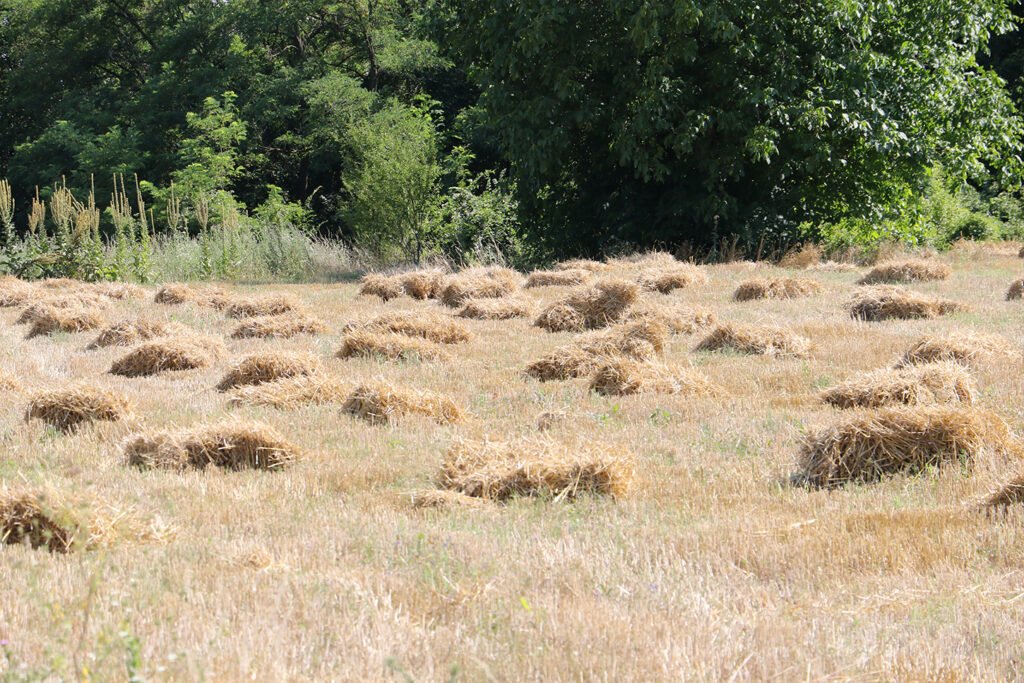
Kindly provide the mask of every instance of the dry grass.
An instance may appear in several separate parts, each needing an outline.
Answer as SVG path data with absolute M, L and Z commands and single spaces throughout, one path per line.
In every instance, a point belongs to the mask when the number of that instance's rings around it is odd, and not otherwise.
M 375 273 L 368 273 L 361 279 L 358 295 L 363 296 L 374 296 L 378 297 L 385 302 L 402 296 L 405 292 L 401 276 L 391 276 Z
M 830 261 L 826 261 L 821 263 L 810 266 L 807 271 L 814 272 L 843 273 L 848 273 L 859 272 L 859 268 L 855 264 L 843 262 Z
M 641 287 L 645 290 L 664 294 L 668 294 L 677 289 L 682 289 L 697 285 L 702 285 L 708 283 L 708 277 L 699 267 L 688 264 L 677 264 L 669 267 L 644 273 L 637 279 Z
M 620 357 L 638 360 L 649 360 L 662 353 L 667 342 L 668 328 L 658 320 L 640 320 L 620 324 L 607 329 L 591 333 L 532 362 L 526 368 L 526 375 L 542 381 L 564 380 L 591 374 L 605 361 Z
M 866 321 L 882 321 L 890 319 L 920 319 L 933 318 L 962 310 L 963 306 L 956 302 L 929 296 L 890 285 L 881 285 L 860 289 L 847 304 L 847 309 L 853 318 Z
M 218 391 L 226 391 L 241 386 L 256 385 L 283 379 L 312 375 L 322 371 L 323 367 L 319 359 L 309 354 L 277 351 L 250 355 L 237 362 L 220 381 L 217 386 Z
M 1004 508 L 1017 505 L 1024 503 L 1024 472 L 1014 475 L 1008 482 L 989 494 L 982 503 L 982 507 L 997 508 Z
M 897 364 L 897 368 L 930 363 L 953 362 L 968 366 L 978 365 L 981 361 L 999 358 L 1009 358 L 1020 353 L 1010 342 L 1000 336 L 964 331 L 951 333 L 940 337 L 926 337 L 921 339 L 905 352 Z
M 535 325 L 550 332 L 558 332 L 563 331 L 576 332 L 601 328 L 618 321 L 625 316 L 629 308 L 639 300 L 639 289 L 636 284 L 623 280 L 613 280 L 600 281 L 591 287 L 581 288 L 568 296 L 547 306 L 535 321 Z
M 473 497 L 454 491 L 432 489 L 410 492 L 409 497 L 411 506 L 416 509 L 441 510 L 449 510 L 463 508 L 478 509 L 486 506 L 486 501 L 478 497 Z
M 450 355 L 438 344 L 425 339 L 389 332 L 377 332 L 370 330 L 354 329 L 344 335 L 341 349 L 337 353 L 337 357 L 345 359 L 357 357 L 365 357 L 392 360 L 450 360 Z
M 214 338 L 195 335 L 157 339 L 139 345 L 114 362 L 109 370 L 111 374 L 129 377 L 138 377 L 155 375 L 159 373 L 199 369 L 208 367 L 224 354 L 223 342 Z
M 813 280 L 783 277 L 781 278 L 761 278 L 744 281 L 738 286 L 733 295 L 734 301 L 746 301 L 762 299 L 788 299 L 812 296 L 823 292 L 823 287 Z
M 531 288 L 557 286 L 577 286 L 586 283 L 593 275 L 592 271 L 581 269 L 557 269 L 559 270 L 535 271 L 530 273 L 527 278 L 525 288 Z
M 467 269 L 446 278 L 440 297 L 441 302 L 446 306 L 454 308 L 462 306 L 469 299 L 488 299 L 508 296 L 516 292 L 521 286 L 522 276 L 517 272 L 508 268 L 490 267 Z
M 712 311 L 700 306 L 674 302 L 653 304 L 649 302 L 642 302 L 630 309 L 624 320 L 627 322 L 631 321 L 650 320 L 659 322 L 665 325 L 671 334 L 684 334 L 688 335 L 707 328 L 715 324 L 718 316 Z
M 409 415 L 419 415 L 429 417 L 440 424 L 451 424 L 463 420 L 463 412 L 451 398 L 430 392 L 413 390 L 391 386 L 383 382 L 359 385 L 350 395 L 343 406 L 344 412 L 375 424 L 393 424 L 401 417 Z
M 175 323 L 165 323 L 147 320 L 125 320 L 103 328 L 97 338 L 88 345 L 87 349 L 96 349 L 114 346 L 132 346 L 138 343 L 166 336 L 188 334 L 188 327 Z
M 975 389 L 971 376 L 962 366 L 952 363 L 930 363 L 924 365 L 895 370 L 880 370 L 854 379 L 823 392 L 822 401 L 840 408 L 878 408 L 899 405 L 935 405 L 960 403 L 968 405 L 974 403 Z
M 446 315 L 434 312 L 396 312 L 382 315 L 364 323 L 353 325 L 351 329 L 360 329 L 376 332 L 389 332 L 412 337 L 418 337 L 440 344 L 456 344 L 466 342 L 472 339 L 472 335 L 465 326 Z
M 229 399 L 232 405 L 268 406 L 280 409 L 296 409 L 304 406 L 342 403 L 348 399 L 352 390 L 351 385 L 330 376 L 318 373 L 278 380 L 255 385 L 238 387 L 232 391 Z
M 440 297 L 446 275 L 442 270 L 420 270 L 403 274 L 400 278 L 403 291 L 409 296 L 418 300 L 436 299 Z
M 730 351 L 743 354 L 765 355 L 777 357 L 808 357 L 810 350 L 810 340 L 791 331 L 779 327 L 724 324 L 716 327 L 696 346 L 695 351 Z
M 588 259 L 572 259 L 556 263 L 553 270 L 583 270 L 595 273 L 599 273 L 607 270 L 611 267 L 607 264 L 599 261 Z
M 889 262 L 877 265 L 857 283 L 867 285 L 889 283 L 909 283 L 942 280 L 948 279 L 952 271 L 949 266 L 939 261 L 922 259 L 913 259 L 909 260 Z
M 807 437 L 801 449 L 801 469 L 798 480 L 811 486 L 830 487 L 852 482 L 874 482 L 887 475 L 902 473 L 916 474 L 928 468 L 951 464 L 970 465 L 981 458 L 993 456 L 1008 456 L 1018 451 L 1017 446 L 1005 423 L 993 414 L 968 408 L 941 406 L 933 407 L 890 408 L 878 411 L 861 411 Z
M 500 501 L 522 496 L 540 496 L 557 500 L 577 498 L 582 495 L 606 495 L 618 498 L 624 497 L 630 490 L 633 479 L 633 456 L 608 444 L 597 443 L 563 444 L 549 439 L 533 439 L 514 442 L 480 442 L 464 440 L 457 441 L 448 451 L 437 479 L 439 487 L 478 498 Z
M 300 313 L 286 313 L 288 314 L 255 317 L 242 321 L 235 327 L 230 336 L 235 339 L 261 338 L 268 339 L 281 339 L 290 338 L 302 335 L 319 335 L 327 332 L 328 328 L 322 321 Z
M 226 307 L 226 312 L 229 317 L 236 319 L 283 315 L 297 312 L 300 307 L 298 302 L 294 297 L 287 295 L 273 295 L 232 302 Z
M 6 308 L 20 306 L 27 304 L 30 300 L 37 296 L 37 289 L 30 284 L 12 276 L 4 276 L 0 278 L 0 307 Z
M 36 315 L 28 332 L 26 338 L 51 335 L 57 333 L 78 333 L 96 329 L 103 324 L 103 316 L 99 311 L 82 308 L 44 308 Z
M 130 283 L 116 282 L 102 282 L 93 284 L 92 290 L 99 295 L 116 301 L 135 300 L 146 298 L 146 291 L 141 287 Z
M 471 299 L 467 301 L 457 315 L 461 318 L 483 320 L 505 320 L 517 318 L 529 317 L 534 314 L 535 306 L 529 299 L 514 297 L 494 299 Z
M 598 366 L 589 384 L 590 391 L 607 396 L 621 396 L 645 393 L 666 394 L 683 394 L 689 396 L 701 396 L 714 395 L 716 392 L 711 382 L 705 377 L 689 369 L 683 370 L 670 368 L 661 363 L 619 357 L 604 361 Z
M 778 266 L 782 268 L 799 269 L 808 269 L 820 264 L 823 257 L 823 252 L 820 246 L 814 243 L 807 243 L 797 248 L 791 249 L 779 260 Z
M 130 418 L 133 412 L 133 408 L 129 400 L 122 394 L 115 392 L 84 386 L 78 386 L 69 388 L 41 392 L 32 396 L 26 414 L 26 420 L 38 419 L 64 432 L 73 431 L 85 424 L 97 421 L 117 422 Z
M 156 433 L 152 435 L 142 434 L 132 437 L 123 448 L 128 463 L 135 467 L 180 470 L 191 468 L 202 470 L 210 466 L 236 471 L 249 469 L 278 470 L 291 464 L 302 456 L 302 451 L 272 428 L 261 423 L 227 422 L 181 431 Z

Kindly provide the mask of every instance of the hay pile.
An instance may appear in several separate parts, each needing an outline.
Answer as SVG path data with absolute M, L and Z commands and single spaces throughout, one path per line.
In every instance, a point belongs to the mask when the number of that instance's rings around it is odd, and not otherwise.
M 32 324 L 41 317 L 55 310 L 87 309 L 100 311 L 108 307 L 108 302 L 100 297 L 91 294 L 73 293 L 65 296 L 53 297 L 46 297 L 29 305 L 22 310 L 15 322 L 17 324 Z
M 784 278 L 761 278 L 748 280 L 741 283 L 735 291 L 733 297 L 734 301 L 746 301 L 762 299 L 788 299 L 812 296 L 820 293 L 823 289 L 820 284 L 812 280 L 783 277 Z
M 591 374 L 605 360 L 622 357 L 640 360 L 649 360 L 662 353 L 667 342 L 668 328 L 658 320 L 638 320 L 619 324 L 605 330 L 594 332 L 558 349 L 527 366 L 526 374 L 541 381 L 564 380 Z
M 862 289 L 847 303 L 847 309 L 853 318 L 866 321 L 882 321 L 890 319 L 917 319 L 932 318 L 962 310 L 962 306 L 955 302 L 930 296 L 889 285 L 881 285 Z
M 418 270 L 401 275 L 400 280 L 403 290 L 408 296 L 419 300 L 434 299 L 438 298 L 444 285 L 445 273 L 439 270 Z
M 410 503 L 414 509 L 425 509 L 448 510 L 458 508 L 480 508 L 486 506 L 486 501 L 480 498 L 469 496 L 455 491 L 441 490 L 428 490 L 416 491 L 409 494 Z
M 633 458 L 627 453 L 609 445 L 595 442 L 578 444 L 561 444 L 545 438 L 514 442 L 491 442 L 457 441 L 447 453 L 438 476 L 438 487 L 474 497 L 502 501 L 519 496 L 551 497 L 557 500 L 570 499 L 589 494 L 623 497 L 629 491 L 633 478 Z
M 165 323 L 143 320 L 136 321 L 126 320 L 105 327 L 96 339 L 88 345 L 87 349 L 95 349 L 116 346 L 131 346 L 141 342 L 171 335 L 182 335 L 187 334 L 187 328 L 177 323 Z
M 886 283 L 908 283 L 941 280 L 947 279 L 952 272 L 949 266 L 938 261 L 922 259 L 914 259 L 903 261 L 883 263 L 875 267 L 858 282 L 858 284 L 867 285 Z
M 976 365 L 984 359 L 999 357 L 1010 357 L 1019 352 L 1004 337 L 970 332 L 955 332 L 943 337 L 924 337 L 905 352 L 896 365 L 897 368 L 930 363 L 945 362 L 952 362 L 971 367 Z
M 644 290 L 668 294 L 674 290 L 707 283 L 708 278 L 704 271 L 696 266 L 688 264 L 678 264 L 671 267 L 653 271 L 640 276 L 638 282 Z
M 967 408 L 942 406 L 936 407 L 892 408 L 876 411 L 860 411 L 832 426 L 812 434 L 803 442 L 801 454 L 801 472 L 795 479 L 810 486 L 831 487 L 853 481 L 864 482 L 876 481 L 889 474 L 919 472 L 928 467 L 954 463 L 970 464 L 986 455 L 1009 455 L 1017 450 L 1006 424 L 993 414 Z
M 714 387 L 708 379 L 690 370 L 683 371 L 669 368 L 663 364 L 620 357 L 604 361 L 598 365 L 589 385 L 590 391 L 607 396 L 619 396 L 646 393 L 700 395 L 711 395 L 716 393 Z
M 338 358 L 366 357 L 393 360 L 449 360 L 450 356 L 440 345 L 426 339 L 389 332 L 375 332 L 371 330 L 355 329 L 345 333 L 341 349 L 336 354 Z
M 469 341 L 473 336 L 465 326 L 449 317 L 438 313 L 426 311 L 422 312 L 400 312 L 385 314 L 365 323 L 353 325 L 350 329 L 362 329 L 375 332 L 390 332 L 411 337 L 417 337 L 441 344 L 455 344 Z
M 229 317 L 237 319 L 279 315 L 296 312 L 301 306 L 294 297 L 287 295 L 273 295 L 268 296 L 232 302 L 227 307 L 226 312 Z
M 636 284 L 623 280 L 606 280 L 595 285 L 577 290 L 566 297 L 546 307 L 533 324 L 550 332 L 577 332 L 604 327 L 622 319 L 639 298 L 639 288 Z
M 782 268 L 795 269 L 807 269 L 819 264 L 823 257 L 823 251 L 819 245 L 812 243 L 806 243 L 798 249 L 792 249 L 785 254 L 778 262 L 778 266 Z
M 953 363 L 930 363 L 897 370 L 881 370 L 847 382 L 823 392 L 822 398 L 824 402 L 840 408 L 878 408 L 897 405 L 936 405 L 960 403 L 970 405 L 974 400 L 975 390 L 971 376 L 963 367 Z
M 656 305 L 648 302 L 643 302 L 630 309 L 623 321 L 653 320 L 664 324 L 672 334 L 692 334 L 715 324 L 717 320 L 716 314 L 712 311 L 703 307 L 676 303 Z
M 535 309 L 533 302 L 528 299 L 513 296 L 508 298 L 490 299 L 469 299 L 457 314 L 460 318 L 483 320 L 505 320 L 532 316 Z
M 146 296 L 145 290 L 134 284 L 118 282 L 103 282 L 92 285 L 92 291 L 106 298 L 116 300 L 124 300 L 141 299 Z
M 300 335 L 315 335 L 327 332 L 327 326 L 320 320 L 298 313 L 289 313 L 281 315 L 254 317 L 240 322 L 231 333 L 231 337 L 235 339 L 260 338 L 280 339 L 294 337 Z
M 361 278 L 358 295 L 363 296 L 376 296 L 380 298 L 385 302 L 400 297 L 405 292 L 401 276 L 391 276 L 375 273 L 368 273 Z
M 593 275 L 592 271 L 581 269 L 558 269 L 560 270 L 534 271 L 528 275 L 525 287 L 530 288 L 553 286 L 577 286 L 583 284 L 589 280 Z
M 557 263 L 554 267 L 555 270 L 583 270 L 595 273 L 603 272 L 611 268 L 608 264 L 598 261 L 589 259 L 572 259 Z
M 209 367 L 215 361 L 224 355 L 223 343 L 218 339 L 196 335 L 157 339 L 139 345 L 114 362 L 109 371 L 112 374 L 128 377 L 150 376 L 164 372 L 189 370 Z
M 0 307 L 6 308 L 24 305 L 37 295 L 36 289 L 32 285 L 13 276 L 3 276 L 0 280 Z
M 680 261 L 673 255 L 667 252 L 661 251 L 651 251 L 631 254 L 614 258 L 609 261 L 610 267 L 622 268 L 641 269 L 645 268 L 652 269 L 656 269 L 671 268 L 679 265 Z
M 365 384 L 358 387 L 349 395 L 343 407 L 344 412 L 376 424 L 389 424 L 406 415 L 421 415 L 429 417 L 441 424 L 449 424 L 461 421 L 463 417 L 462 410 L 450 398 L 429 392 L 409 390 L 392 387 L 382 382 L 371 384 Z
M 822 272 L 839 273 L 858 272 L 859 268 L 854 264 L 842 262 L 826 261 L 821 263 L 810 266 L 808 270 L 812 272 Z
M 155 303 L 170 305 L 177 305 L 186 303 L 195 300 L 196 296 L 193 290 L 187 285 L 180 283 L 169 283 L 162 286 L 155 294 L 154 299 Z
M 468 299 L 488 299 L 509 296 L 519 289 L 521 284 L 521 275 L 514 270 L 500 267 L 489 267 L 487 268 L 471 268 L 450 276 L 446 280 L 440 296 L 441 303 L 449 307 L 456 308 L 462 306 Z
M 695 351 L 732 351 L 737 353 L 763 355 L 778 357 L 808 357 L 810 349 L 810 340 L 789 330 L 767 326 L 751 326 L 731 324 L 724 324 L 718 326 L 697 345 Z
M 19 545 L 27 545 L 33 548 L 44 548 L 53 552 L 69 552 L 81 537 L 83 531 L 82 526 L 68 510 L 62 510 L 61 506 L 48 500 L 46 496 L 37 492 L 2 490 L 0 494 L 0 544 Z
M 233 405 L 269 406 L 280 409 L 293 409 L 308 405 L 320 405 L 345 402 L 353 387 L 332 377 L 322 374 L 311 374 L 254 385 L 238 387 L 231 392 L 229 402 Z
M 128 419 L 132 413 L 132 406 L 126 397 L 119 393 L 82 386 L 38 393 L 31 398 L 26 414 L 26 420 L 38 419 L 64 432 L 73 431 L 83 424 L 98 421 L 107 421 L 114 422 Z
M 103 317 L 97 310 L 82 308 L 59 308 L 47 307 L 37 311 L 29 331 L 25 337 L 30 338 L 61 332 L 66 333 L 77 333 L 96 329 L 103 324 Z
M 1007 292 L 1006 296 L 1006 300 L 1016 300 L 1024 297 L 1024 278 L 1021 278 L 1014 281 Z
M 982 503 L 982 507 L 987 507 L 1004 508 L 1024 502 L 1024 472 L 1017 474 L 1004 485 L 991 493 Z
M 211 426 L 175 432 L 162 432 L 152 435 L 136 435 L 125 444 L 124 451 L 128 464 L 139 467 L 181 470 L 188 468 L 203 469 L 210 465 L 234 471 L 249 469 L 275 470 L 289 465 L 302 456 L 300 449 L 288 441 L 275 430 L 260 423 L 227 422 Z
M 233 366 L 217 385 L 218 391 L 226 391 L 241 386 L 256 385 L 283 379 L 312 375 L 322 371 L 322 365 L 317 358 L 308 354 L 276 351 L 247 356 Z

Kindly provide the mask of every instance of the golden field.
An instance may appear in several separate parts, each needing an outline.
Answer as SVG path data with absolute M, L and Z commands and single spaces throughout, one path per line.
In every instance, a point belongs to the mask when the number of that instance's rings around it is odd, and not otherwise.
M 1024 677 L 1024 516 L 1014 508 L 980 511 L 976 504 L 1019 472 L 1014 455 L 983 452 L 975 459 L 838 487 L 812 488 L 795 484 L 803 438 L 851 414 L 822 402 L 822 391 L 895 365 L 918 340 L 961 332 L 1001 336 L 1011 353 L 978 354 L 969 371 L 976 387 L 973 409 L 997 414 L 1013 434 L 1024 430 L 1023 302 L 1005 297 L 1023 267 L 1014 247 L 961 247 L 937 258 L 953 270 L 947 278 L 895 286 L 959 304 L 959 310 L 931 318 L 863 323 L 845 309 L 868 270 L 795 270 L 748 262 L 700 267 L 698 274 L 678 272 L 679 287 L 664 295 L 652 284 L 633 306 L 707 308 L 721 325 L 778 327 L 810 341 L 802 353 L 770 355 L 694 351 L 715 325 L 672 335 L 656 360 L 662 372 L 687 372 L 706 379 L 712 390 L 604 396 L 589 390 L 590 376 L 542 382 L 526 374 L 528 365 L 580 337 L 575 332 L 549 332 L 532 324 L 544 306 L 603 279 L 656 282 L 666 260 L 624 261 L 565 285 L 549 274 L 510 295 L 532 315 L 504 320 L 467 320 L 436 301 L 358 295 L 360 284 L 194 287 L 187 303 L 154 303 L 156 286 L 127 299 L 80 295 L 103 324 L 142 320 L 165 325 L 168 337 L 208 336 L 208 366 L 132 378 L 107 372 L 132 346 L 88 347 L 101 330 L 29 334 L 32 324 L 15 324 L 28 304 L 76 291 L 72 285 L 36 286 L 21 304 L 0 310 L 0 367 L 11 379 L 0 416 L 0 489 L 61 501 L 85 519 L 105 520 L 101 536 L 61 553 L 17 543 L 0 548 L 0 680 L 259 680 L 429 681 L 878 680 L 927 681 L 1002 680 Z M 429 507 L 413 505 L 438 487 L 447 452 L 482 441 L 511 442 L 509 449 L 612 456 L 627 474 L 610 496 L 566 489 Z M 126 462 L 125 444 L 141 435 L 259 423 L 295 447 L 295 458 L 270 470 L 135 468 Z M 279 407 L 236 402 L 217 386 L 245 356 L 276 352 L 302 357 L 337 390 L 326 403 Z M 394 310 L 454 321 L 470 332 L 468 341 L 437 345 L 443 353 L 387 360 L 382 354 L 337 358 L 350 328 Z M 127 402 L 123 418 L 60 430 L 25 414 L 40 393 L 69 388 L 107 391 Z M 347 393 L 365 385 L 450 399 L 457 415 L 408 414 L 374 422 L 346 413 Z M 281 296 L 324 327 L 285 339 L 232 338 L 248 311 L 239 302 Z M 792 298 L 732 299 L 741 282 L 782 278 L 815 281 Z

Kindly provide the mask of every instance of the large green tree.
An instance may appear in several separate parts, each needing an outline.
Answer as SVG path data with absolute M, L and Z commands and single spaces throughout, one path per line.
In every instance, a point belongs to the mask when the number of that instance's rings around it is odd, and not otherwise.
M 562 248 L 590 250 L 619 241 L 644 244 L 712 241 L 731 233 L 754 239 L 790 230 L 796 222 L 854 216 L 875 219 L 906 209 L 936 163 L 943 165 L 949 178 L 964 179 L 994 172 L 1003 181 L 1016 183 L 1022 126 L 1000 79 L 976 61 L 992 36 L 1012 29 L 1006 0 L 809 0 L 708 0 L 697 2 L 634 0 L 437 0 L 437 28 L 449 41 L 452 56 L 469 70 L 482 93 L 475 119 L 495 137 L 514 170 L 523 204 L 537 237 Z

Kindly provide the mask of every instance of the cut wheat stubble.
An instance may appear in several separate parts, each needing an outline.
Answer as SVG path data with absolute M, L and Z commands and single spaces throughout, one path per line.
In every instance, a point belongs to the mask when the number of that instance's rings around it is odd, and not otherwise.
M 805 439 L 801 449 L 799 473 L 793 478 L 796 483 L 817 487 L 834 487 L 850 482 L 874 482 L 886 476 L 900 473 L 915 474 L 928 468 L 952 464 L 969 466 L 980 458 L 991 457 L 1020 458 L 1020 449 L 1004 422 L 993 414 L 966 407 L 935 406 L 889 408 L 875 411 L 861 410 L 829 427 L 812 433 Z
M 136 467 L 178 470 L 193 469 L 203 470 L 210 466 L 235 471 L 251 469 L 264 470 L 279 470 L 295 462 L 303 456 L 302 450 L 283 437 L 279 432 L 264 424 L 252 422 L 227 422 L 187 430 L 142 434 L 132 437 L 123 448 L 128 464 Z
M 561 443 L 550 439 L 537 438 L 512 442 L 499 442 L 458 440 L 447 452 L 437 479 L 439 488 L 478 498 L 501 501 L 521 496 L 538 496 L 557 500 L 577 498 L 582 495 L 606 495 L 617 499 L 626 496 L 632 485 L 634 473 L 634 459 L 630 453 L 609 444 L 595 442 Z

